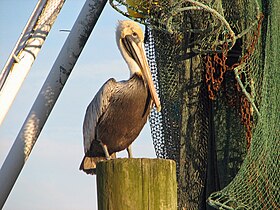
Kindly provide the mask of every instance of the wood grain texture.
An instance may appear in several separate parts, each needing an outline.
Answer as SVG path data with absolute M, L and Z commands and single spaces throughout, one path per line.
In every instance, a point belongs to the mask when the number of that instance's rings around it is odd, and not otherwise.
M 116 159 L 100 162 L 97 166 L 97 176 L 98 210 L 129 210 L 133 209 L 138 210 L 177 210 L 177 193 L 176 170 L 176 165 L 174 161 L 162 159 L 147 159 L 143 158 L 139 159 L 129 159 L 126 158 L 122 159 Z

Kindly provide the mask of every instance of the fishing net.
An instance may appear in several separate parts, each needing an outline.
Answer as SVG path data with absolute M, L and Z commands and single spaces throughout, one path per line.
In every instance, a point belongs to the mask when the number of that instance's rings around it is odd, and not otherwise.
M 178 209 L 211 209 L 210 205 L 216 208 L 225 209 L 279 209 L 280 196 L 279 192 L 279 163 L 280 159 L 279 150 L 279 96 L 277 86 L 280 80 L 277 70 L 280 61 L 274 60 L 275 66 L 268 66 L 267 54 L 274 47 L 271 38 L 268 25 L 268 6 L 270 1 L 265 1 L 261 9 L 257 0 L 196 0 L 139 0 L 111 0 L 110 3 L 117 11 L 130 18 L 146 25 L 146 44 L 147 54 L 153 77 L 162 105 L 162 110 L 159 114 L 153 109 L 150 118 L 151 130 L 156 153 L 159 158 L 169 158 L 175 160 L 177 164 L 178 198 Z

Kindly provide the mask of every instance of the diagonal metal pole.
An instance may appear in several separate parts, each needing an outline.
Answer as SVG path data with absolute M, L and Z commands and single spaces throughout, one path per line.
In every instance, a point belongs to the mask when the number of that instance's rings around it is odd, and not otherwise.
M 108 0 L 87 0 L 78 17 L 54 64 L 33 105 L 5 161 L 0 171 L 0 209 L 2 208 L 6 201 L 24 165 L 27 160 L 32 149 L 48 117 L 66 82 L 78 58 L 96 23 L 107 1 Z
M 31 68 L 31 67 L 42 47 L 48 34 L 60 11 L 65 1 L 66 0 L 39 0 L 25 27 L 3 69 L 0 75 L 0 126 L 3 121 L 11 106 L 19 90 Z
M 39 16 L 40 16 L 43 9 L 47 2 L 47 0 L 42 0 L 44 1 L 39 0 L 32 13 L 27 23 L 20 36 L 5 65 L 0 75 L 0 91 L 1 91 L 6 80 L 8 76 L 11 71 L 12 65 L 17 62 L 18 64 L 21 59 L 17 57 L 17 55 L 22 49 L 31 35 L 35 25 L 38 20 Z

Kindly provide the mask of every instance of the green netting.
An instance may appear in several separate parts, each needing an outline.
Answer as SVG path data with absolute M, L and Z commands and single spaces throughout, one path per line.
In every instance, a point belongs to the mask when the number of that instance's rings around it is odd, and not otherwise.
M 261 10 L 256 0 L 148 0 L 110 0 L 111 5 L 125 16 L 147 25 L 146 34 L 146 46 L 149 63 L 162 105 L 162 113 L 153 111 L 150 118 L 151 129 L 157 157 L 174 159 L 177 163 L 178 197 L 178 209 L 211 209 L 210 205 L 216 208 L 225 209 L 279 209 L 279 163 L 280 159 L 279 132 L 279 62 L 276 51 L 280 49 L 279 36 L 279 18 L 276 12 L 280 9 L 276 2 L 264 1 Z
M 279 35 L 280 31 L 279 26 L 279 13 L 280 5 L 275 2 L 264 2 L 263 9 L 265 13 L 265 19 L 262 31 L 262 44 L 255 56 L 255 60 L 252 60 L 253 64 L 258 64 L 259 68 L 255 67 L 252 71 L 252 79 L 259 77 L 263 79 L 258 83 L 255 83 L 255 95 L 259 105 L 259 117 L 254 129 L 251 146 L 243 163 L 238 173 L 232 182 L 222 190 L 211 195 L 209 199 L 210 204 L 221 209 L 280 209 L 280 195 L 279 191 L 280 187 L 280 171 L 279 167 L 280 161 L 279 126 L 280 119 L 279 108 L 279 80 L 280 82 L 279 71 L 280 63 L 277 57 L 277 50 L 279 53 L 280 42 Z M 258 60 L 263 60 L 263 63 L 258 63 Z

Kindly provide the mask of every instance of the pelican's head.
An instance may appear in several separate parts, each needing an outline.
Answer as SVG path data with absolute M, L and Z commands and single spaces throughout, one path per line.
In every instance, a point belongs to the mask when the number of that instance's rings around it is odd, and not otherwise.
M 138 73 L 141 74 L 141 68 L 137 62 L 136 60 L 136 56 L 140 55 L 141 49 L 144 53 L 144 49 L 143 45 L 144 41 L 144 36 L 141 27 L 136 23 L 132 21 L 128 20 L 123 20 L 125 21 L 119 21 L 116 32 L 116 41 L 120 51 L 122 55 L 127 63 L 130 70 L 130 73 L 131 77 L 134 73 Z M 137 53 L 138 52 L 139 54 L 134 54 L 131 53 Z
M 131 76 L 136 73 L 142 76 L 149 89 L 154 103 L 159 112 L 161 108 L 160 102 L 153 83 L 151 74 L 150 70 L 145 53 L 144 48 L 144 35 L 141 28 L 138 24 L 134 22 L 129 20 L 119 21 L 116 32 L 116 38 L 117 44 L 121 53 L 129 67 Z

